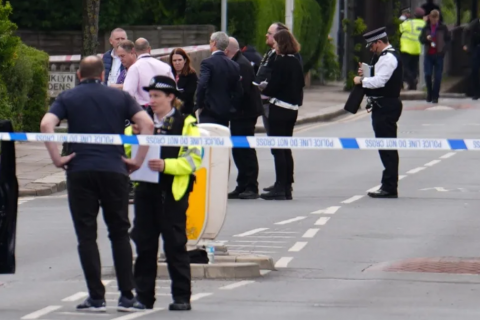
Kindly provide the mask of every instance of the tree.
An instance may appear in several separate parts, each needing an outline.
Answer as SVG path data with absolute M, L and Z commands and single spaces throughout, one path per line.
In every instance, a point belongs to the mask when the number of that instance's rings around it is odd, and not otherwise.
M 82 51 L 81 55 L 83 57 L 96 54 L 97 42 L 98 42 L 99 20 L 100 4 L 100 0 L 83 0 L 83 34 Z

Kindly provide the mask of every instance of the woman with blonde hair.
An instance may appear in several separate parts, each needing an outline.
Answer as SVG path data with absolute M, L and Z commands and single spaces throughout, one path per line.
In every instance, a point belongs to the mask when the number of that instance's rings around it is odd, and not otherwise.
M 173 302 L 170 306 L 170 310 L 190 310 L 191 282 L 190 260 L 186 247 L 187 242 L 186 225 L 186 214 L 189 204 L 189 195 L 192 190 L 195 178 L 194 173 L 201 164 L 202 148 L 193 146 L 183 147 L 162 147 L 157 159 L 148 160 L 148 166 L 151 170 L 159 172 L 159 181 L 155 183 L 139 182 L 134 195 L 135 214 L 131 236 L 136 246 L 137 254 L 134 271 L 134 275 L 137 295 L 131 305 L 127 307 L 125 311 L 132 311 L 146 309 L 152 309 L 155 301 L 155 285 L 159 244 L 159 236 L 162 235 L 168 268 L 170 274 Z M 179 94 L 175 81 L 169 77 L 163 76 L 155 76 L 149 86 L 142 88 L 150 94 L 150 104 L 147 111 L 154 120 L 155 135 L 200 136 L 200 132 L 196 125 L 196 119 L 190 115 L 184 116 L 177 108 L 181 106 L 181 101 L 177 98 Z

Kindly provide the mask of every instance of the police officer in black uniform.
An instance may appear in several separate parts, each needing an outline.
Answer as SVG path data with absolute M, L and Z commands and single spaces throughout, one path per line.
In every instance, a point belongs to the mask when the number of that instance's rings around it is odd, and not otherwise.
M 400 94 L 402 87 L 403 66 L 400 57 L 399 52 L 392 47 L 389 42 L 385 27 L 363 34 L 368 46 L 375 55 L 372 61 L 373 68 L 370 76 L 364 75 L 361 69 L 359 71 L 360 76 L 354 78 L 355 85 L 361 84 L 364 89 L 367 96 L 368 102 L 367 108 L 372 112 L 372 123 L 376 138 L 397 138 L 397 124 L 402 112 L 402 103 L 400 99 Z M 379 150 L 380 157 L 384 167 L 380 189 L 374 192 L 369 192 L 368 195 L 374 198 L 398 198 L 398 182 L 399 156 L 397 150 Z

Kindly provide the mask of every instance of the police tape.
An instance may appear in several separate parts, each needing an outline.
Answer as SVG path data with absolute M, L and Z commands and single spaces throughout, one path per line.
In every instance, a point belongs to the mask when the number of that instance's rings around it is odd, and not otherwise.
M 95 144 L 112 145 L 123 145 L 127 144 L 134 145 L 165 146 L 191 146 L 229 148 L 267 148 L 280 149 L 284 148 L 295 149 L 337 149 L 350 150 L 354 149 L 367 150 L 480 150 L 480 139 L 453 139 L 401 138 L 344 138 L 322 137 L 246 137 L 242 136 L 220 137 L 198 137 L 155 135 L 130 135 L 108 134 L 69 134 L 55 133 L 51 134 L 33 133 L 18 133 L 0 133 L 0 140 L 8 141 L 46 142 Z

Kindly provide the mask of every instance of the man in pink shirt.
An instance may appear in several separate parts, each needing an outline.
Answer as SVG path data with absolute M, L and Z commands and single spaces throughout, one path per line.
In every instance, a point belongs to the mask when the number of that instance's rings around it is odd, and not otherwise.
M 138 103 L 145 108 L 147 107 L 150 100 L 149 93 L 143 90 L 142 87 L 147 87 L 154 76 L 167 76 L 174 79 L 171 66 L 155 58 L 150 55 L 151 49 L 148 41 L 144 38 L 140 38 L 135 41 L 135 51 L 137 55 L 137 60 L 129 69 L 123 85 L 123 90 L 129 93 Z

